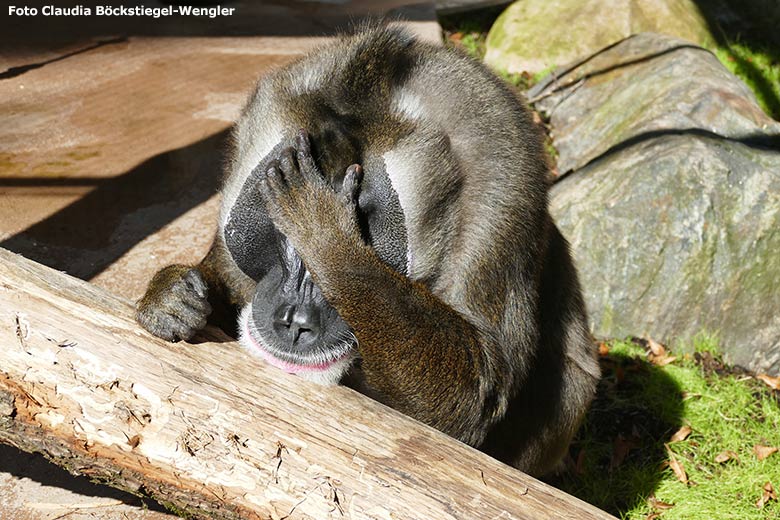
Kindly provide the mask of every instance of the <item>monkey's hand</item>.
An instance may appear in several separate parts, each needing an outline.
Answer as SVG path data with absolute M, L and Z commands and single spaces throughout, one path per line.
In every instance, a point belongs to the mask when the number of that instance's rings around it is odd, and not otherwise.
M 264 172 L 260 172 L 260 187 L 269 213 L 277 229 L 289 239 L 305 260 L 308 256 L 305 250 L 310 249 L 311 254 L 316 255 L 316 245 L 333 238 L 340 240 L 350 239 L 362 241 L 357 218 L 357 197 L 363 173 L 362 166 L 355 164 L 347 169 L 341 188 L 338 193 L 328 185 L 312 156 L 307 133 L 302 129 L 297 136 L 295 149 L 289 148 L 282 151 L 278 160 L 270 163 Z M 336 233 L 335 238 L 329 233 Z
M 153 334 L 168 341 L 187 340 L 206 326 L 207 318 L 211 312 L 211 307 L 207 299 L 208 287 L 198 269 L 180 265 L 171 265 L 159 271 L 150 282 L 145 294 L 136 304 L 136 319 L 146 329 Z

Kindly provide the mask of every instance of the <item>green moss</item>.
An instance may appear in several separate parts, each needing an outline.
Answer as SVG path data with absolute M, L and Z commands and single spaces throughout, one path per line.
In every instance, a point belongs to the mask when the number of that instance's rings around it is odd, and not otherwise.
M 702 32 L 698 40 L 711 43 L 707 45 L 727 68 L 746 83 L 755 94 L 762 109 L 773 118 L 780 120 L 780 37 L 780 3 L 775 0 L 697 0 L 697 4 L 709 27 L 709 34 Z M 477 59 L 483 59 L 487 45 L 495 46 L 507 37 L 504 29 L 507 25 L 505 18 L 512 16 L 511 11 L 498 7 L 439 18 L 449 44 L 460 47 Z M 565 38 L 557 38 L 545 52 L 549 55 L 565 51 L 576 43 Z M 698 23 L 697 14 L 683 9 L 679 14 L 680 19 L 690 19 L 687 25 L 694 26 Z M 534 84 L 551 70 L 552 66 L 534 76 L 530 84 Z M 641 9 L 633 13 L 640 19 L 645 14 Z M 512 84 L 523 85 L 514 79 Z
M 607 331 L 612 330 L 614 323 L 614 310 L 611 305 L 607 304 L 603 310 L 601 323 L 598 329 L 603 331 Z
M 550 74 L 557 68 L 557 65 L 550 65 L 542 70 L 532 75 L 533 84 L 537 83 Z
M 716 357 L 720 357 L 722 354 L 721 350 L 718 344 L 717 336 L 708 332 L 701 332 L 692 339 L 691 343 L 693 351 L 697 353 L 708 353 Z
M 664 519 L 709 520 L 714 518 L 747 519 L 780 518 L 780 503 L 771 500 L 760 509 L 755 506 L 767 481 L 780 488 L 780 452 L 760 462 L 752 450 L 755 445 L 780 446 L 780 394 L 759 381 L 730 370 L 711 355 L 719 350 L 712 336 L 700 335 L 687 347 L 698 354 L 679 356 L 667 366 L 655 366 L 648 362 L 644 347 L 629 341 L 611 342 L 608 354 L 601 357 L 603 378 L 598 395 L 579 435 L 572 445 L 571 454 L 581 473 L 572 470 L 554 483 L 566 491 L 623 518 L 642 520 L 656 512 Z M 690 482 L 682 483 L 667 464 L 670 452 L 683 466 Z M 671 442 L 671 436 L 683 425 L 691 426 L 692 434 L 682 441 Z M 716 463 L 716 457 L 726 451 L 734 452 L 738 458 Z M 649 497 L 672 506 L 666 510 L 653 507 Z M 630 448 L 621 460 L 615 460 L 621 446 Z
M 719 59 L 729 70 L 743 81 L 753 92 L 763 110 L 773 118 L 780 120 L 780 62 L 777 55 L 765 49 L 744 43 L 734 43 L 729 45 L 717 47 L 714 52 Z
M 774 119 L 780 119 L 780 30 L 780 3 L 776 0 L 696 0 L 709 25 L 716 42 L 712 49 L 727 68 L 746 83 L 755 94 L 762 109 Z
M 161 501 L 160 504 L 167 510 L 173 514 L 179 517 L 187 519 L 194 518 L 192 514 L 185 510 L 180 508 L 174 504 L 169 502 Z

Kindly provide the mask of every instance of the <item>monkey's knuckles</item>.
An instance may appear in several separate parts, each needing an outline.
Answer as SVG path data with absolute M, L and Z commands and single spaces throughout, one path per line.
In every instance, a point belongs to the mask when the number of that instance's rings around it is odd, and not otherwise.
M 205 327 L 212 310 L 207 298 L 207 287 L 200 274 L 196 270 L 192 269 L 183 273 L 172 281 L 165 287 L 157 287 L 152 294 L 147 294 L 138 302 L 136 316 L 138 322 L 151 333 L 168 341 L 183 340 L 189 339 L 198 331 Z

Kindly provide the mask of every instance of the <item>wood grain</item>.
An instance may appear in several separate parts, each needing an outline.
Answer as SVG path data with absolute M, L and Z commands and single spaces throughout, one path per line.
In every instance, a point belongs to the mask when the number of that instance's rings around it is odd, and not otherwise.
M 141 330 L 132 318 L 132 305 L 89 284 L 0 249 L 0 442 L 41 453 L 69 470 L 132 492 L 147 494 L 183 513 L 197 518 L 266 519 L 462 519 L 613 518 L 598 509 L 504 465 L 463 444 L 344 387 L 322 388 L 264 365 L 213 329 L 198 344 L 166 343 Z

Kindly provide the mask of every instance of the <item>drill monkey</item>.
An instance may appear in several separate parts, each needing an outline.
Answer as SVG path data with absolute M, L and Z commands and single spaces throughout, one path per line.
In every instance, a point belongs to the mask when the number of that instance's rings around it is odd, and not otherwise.
M 209 254 L 195 267 L 172 265 L 156 274 L 137 308 L 137 320 L 152 333 L 169 340 L 188 339 L 211 319 L 223 319 L 240 310 L 237 327 L 243 346 L 277 366 L 323 384 L 345 381 L 395 408 L 531 474 L 543 475 L 557 466 L 594 395 L 599 372 L 577 277 L 566 243 L 547 213 L 548 166 L 541 138 L 529 111 L 503 83 L 479 64 L 455 52 L 419 42 L 397 29 L 372 27 L 323 48 L 261 80 L 234 128 L 218 231 Z

